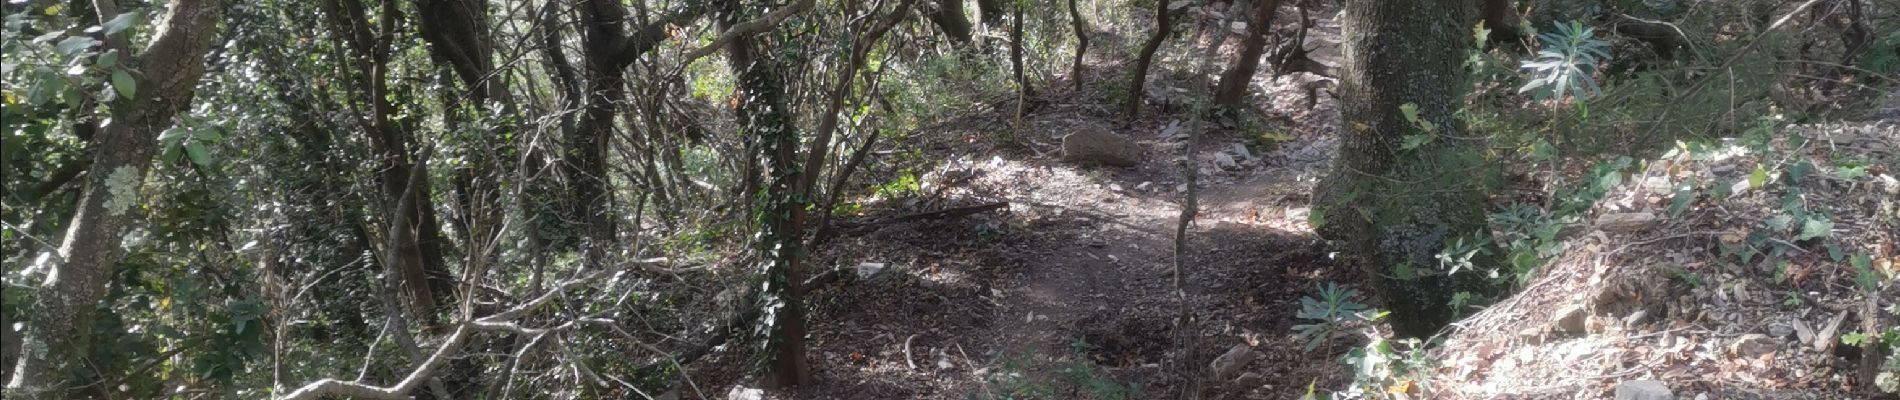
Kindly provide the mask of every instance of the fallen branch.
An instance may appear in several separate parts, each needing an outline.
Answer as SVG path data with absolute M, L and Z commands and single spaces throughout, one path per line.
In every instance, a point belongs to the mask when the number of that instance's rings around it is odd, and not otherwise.
M 912 221 L 931 219 L 942 219 L 962 217 L 981 213 L 1005 209 L 1009 206 L 1009 202 L 996 202 L 992 203 L 911 214 L 852 226 L 848 232 L 854 234 L 860 234 L 872 227 Z

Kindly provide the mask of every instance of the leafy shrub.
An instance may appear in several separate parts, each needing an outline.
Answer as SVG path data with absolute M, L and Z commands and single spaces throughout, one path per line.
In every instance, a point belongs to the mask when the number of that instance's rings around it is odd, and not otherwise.
M 1567 93 L 1582 97 L 1601 91 L 1593 76 L 1598 64 L 1609 59 L 1608 42 L 1594 38 L 1594 28 L 1584 26 L 1581 22 L 1573 21 L 1567 24 L 1557 24 L 1557 31 L 1537 35 L 1544 46 L 1534 57 L 1522 63 L 1521 67 L 1532 79 L 1519 89 L 1520 93 L 1533 92 L 1541 98 L 1552 99 L 1563 99 Z
M 1372 321 L 1383 317 L 1384 312 L 1375 310 L 1354 300 L 1359 295 L 1356 289 L 1343 289 L 1336 284 L 1330 282 L 1321 287 L 1319 300 L 1312 297 L 1302 297 L 1300 301 L 1303 308 L 1295 315 L 1302 319 L 1308 319 L 1318 321 L 1313 323 L 1295 325 L 1293 329 L 1297 336 L 1307 341 L 1305 351 L 1312 351 L 1347 323 L 1357 321 Z

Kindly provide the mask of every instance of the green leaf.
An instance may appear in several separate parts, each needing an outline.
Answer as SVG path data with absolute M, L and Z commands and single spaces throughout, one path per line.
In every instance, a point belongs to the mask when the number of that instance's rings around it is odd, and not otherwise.
M 1411 150 L 1432 141 L 1437 136 L 1429 134 L 1421 134 L 1419 135 L 1407 135 L 1403 137 L 1400 149 L 1403 150 Z
M 1864 290 L 1871 291 L 1876 291 L 1880 288 L 1882 279 L 1879 275 L 1881 273 L 1873 268 L 1871 256 L 1864 252 L 1857 252 L 1852 258 L 1850 262 L 1856 273 L 1855 280 L 1856 284 Z
M 1758 189 L 1764 186 L 1768 179 L 1767 171 L 1759 164 L 1756 169 L 1748 176 L 1748 182 L 1750 183 L 1750 187 Z
M 1543 138 L 1538 138 L 1532 145 L 1531 158 L 1536 161 L 1551 161 L 1557 159 L 1557 151 L 1554 146 L 1547 140 Z
M 1790 182 L 1797 184 L 1802 183 L 1805 178 L 1811 175 L 1815 168 L 1813 164 L 1806 159 L 1792 165 L 1787 172 Z
M 55 45 L 55 51 L 62 55 L 70 56 L 82 50 L 88 49 L 98 43 L 97 41 L 85 36 L 70 36 Z
M 134 11 L 132 12 L 121 13 L 102 25 L 105 29 L 105 34 L 110 35 L 115 34 L 136 25 L 142 18 L 142 13 Z
M 1405 103 L 1400 106 L 1400 110 L 1403 116 L 1409 121 L 1415 122 L 1420 120 L 1419 115 L 1419 111 L 1417 105 L 1413 103 Z
M 119 51 L 115 49 L 113 50 L 109 50 L 101 54 L 94 62 L 94 66 L 101 68 L 112 68 L 116 66 L 119 56 Z
M 1829 236 L 1834 223 L 1824 218 L 1808 218 L 1803 224 L 1801 232 L 1795 240 L 1800 241 Z
M 111 82 L 113 87 L 121 97 L 128 99 L 132 99 L 136 98 L 137 88 L 137 82 L 125 69 L 115 69 L 111 76 Z
M 184 146 L 185 151 L 195 164 L 206 167 L 211 166 L 212 160 L 206 147 L 199 141 L 187 141 Z
M 1687 186 L 1675 192 L 1672 198 L 1668 213 L 1671 217 L 1679 216 L 1683 212 L 1696 200 L 1699 195 L 1698 191 L 1692 186 Z
M 1846 256 L 1845 252 L 1837 246 L 1830 244 L 1825 246 L 1829 256 L 1834 262 L 1840 262 L 1844 260 Z

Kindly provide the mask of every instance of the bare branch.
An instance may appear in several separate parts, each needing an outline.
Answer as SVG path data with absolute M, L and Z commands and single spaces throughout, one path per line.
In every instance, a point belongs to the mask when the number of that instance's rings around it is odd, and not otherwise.
M 813 8 L 814 0 L 801 0 L 788 7 L 773 11 L 757 19 L 736 24 L 716 38 L 712 43 L 689 52 L 682 56 L 680 65 L 686 65 L 720 50 L 739 37 L 753 35 L 765 32 L 794 15 Z

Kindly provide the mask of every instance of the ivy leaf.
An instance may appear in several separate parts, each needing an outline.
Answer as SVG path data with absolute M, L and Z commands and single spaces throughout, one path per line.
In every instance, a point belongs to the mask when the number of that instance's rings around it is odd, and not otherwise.
M 1815 168 L 1813 164 L 1806 160 L 1804 160 L 1791 166 L 1788 171 L 1788 176 L 1791 182 L 1799 184 L 1807 177 L 1811 175 Z
M 1798 241 L 1803 241 L 1827 236 L 1831 233 L 1834 223 L 1824 218 L 1811 218 L 1806 220 L 1803 224 L 1801 232 L 1796 239 Z
M 78 52 L 89 48 L 97 44 L 97 41 L 85 36 L 70 36 L 55 45 L 55 51 L 62 55 L 70 56 Z
M 101 68 L 112 68 L 116 66 L 119 56 L 118 50 L 114 49 L 101 54 L 94 62 L 94 65 Z
M 1547 140 L 1543 138 L 1538 138 L 1532 145 L 1531 158 L 1536 161 L 1551 161 L 1557 158 L 1557 151 L 1554 146 Z
M 1672 198 L 1668 213 L 1672 217 L 1678 216 L 1683 212 L 1692 204 L 1699 194 L 1695 187 L 1691 184 L 1677 191 Z
M 116 16 L 102 25 L 105 29 L 105 34 L 110 35 L 115 34 L 136 25 L 142 18 L 142 14 L 138 12 L 121 13 Z
M 1762 188 L 1768 180 L 1768 176 L 1766 171 L 1762 166 L 1758 165 L 1756 169 L 1747 177 L 1751 188 Z
M 1422 134 L 1418 135 L 1407 135 L 1403 137 L 1400 149 L 1403 150 L 1410 150 L 1432 141 L 1435 137 L 1435 135 L 1427 134 Z
M 132 99 L 136 98 L 137 88 L 137 82 L 125 69 L 115 69 L 111 76 L 111 84 L 120 96 L 126 99 Z

